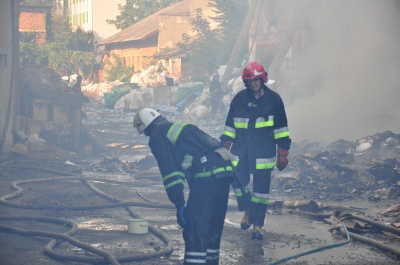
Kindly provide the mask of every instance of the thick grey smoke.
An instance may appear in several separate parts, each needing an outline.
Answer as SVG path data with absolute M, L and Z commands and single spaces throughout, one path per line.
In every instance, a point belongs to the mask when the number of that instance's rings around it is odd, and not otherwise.
M 316 92 L 310 97 L 302 99 L 296 99 L 292 105 L 287 107 L 287 112 L 292 139 L 297 142 L 307 139 L 327 143 L 339 139 L 356 140 L 369 135 L 389 130 L 400 134 L 400 0 L 329 0 L 323 1 L 315 0 L 310 2 L 318 3 L 310 11 L 315 12 L 314 17 L 309 24 L 311 35 L 311 59 L 307 64 L 306 74 L 302 78 L 313 79 L 317 76 L 321 81 Z

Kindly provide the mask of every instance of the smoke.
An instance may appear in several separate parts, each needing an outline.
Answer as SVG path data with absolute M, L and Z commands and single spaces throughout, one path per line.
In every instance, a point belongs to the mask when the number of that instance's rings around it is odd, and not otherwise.
M 304 80 L 318 80 L 316 92 L 307 98 L 296 98 L 292 105 L 286 107 L 292 139 L 297 142 L 307 139 L 327 143 L 338 139 L 355 140 L 377 133 L 389 130 L 400 134 L 400 0 L 327 0 L 325 1 L 310 1 L 309 14 L 314 14 L 308 24 L 311 40 L 310 55 L 303 76 Z M 300 88 L 300 90 L 315 89 L 311 87 Z

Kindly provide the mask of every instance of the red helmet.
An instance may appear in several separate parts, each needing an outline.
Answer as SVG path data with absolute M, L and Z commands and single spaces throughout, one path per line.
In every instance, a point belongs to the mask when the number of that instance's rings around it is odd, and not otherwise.
M 251 62 L 244 68 L 242 77 L 243 81 L 260 77 L 262 78 L 264 83 L 266 83 L 268 80 L 268 75 L 264 68 L 260 63 L 256 62 Z

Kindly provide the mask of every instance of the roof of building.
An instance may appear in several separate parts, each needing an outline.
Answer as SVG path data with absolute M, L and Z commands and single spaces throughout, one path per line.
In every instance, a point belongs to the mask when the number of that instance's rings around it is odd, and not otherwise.
M 185 57 L 188 55 L 184 52 L 180 51 L 180 49 L 176 49 L 172 50 L 163 52 L 160 52 L 154 55 L 154 58 L 159 59 L 163 59 L 177 57 Z
M 39 12 L 40 13 L 34 12 L 26 12 L 22 11 L 19 17 L 19 31 L 22 32 L 46 32 L 46 21 L 44 18 L 44 14 Z
M 105 45 L 115 43 L 119 43 L 126 42 L 130 41 L 143 40 L 159 32 L 159 16 L 166 15 L 189 15 L 189 9 L 188 0 L 185 0 L 165 8 L 149 16 L 127 28 L 112 36 L 106 39 L 99 43 L 99 45 Z

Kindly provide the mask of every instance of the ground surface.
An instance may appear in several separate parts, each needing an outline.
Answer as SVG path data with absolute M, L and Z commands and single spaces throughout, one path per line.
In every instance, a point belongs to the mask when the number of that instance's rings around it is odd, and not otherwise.
M 183 240 L 175 219 L 175 211 L 165 194 L 159 174 L 154 168 L 127 172 L 120 167 L 113 167 L 112 163 L 104 164 L 104 156 L 117 157 L 122 161 L 136 161 L 146 156 L 149 152 L 145 137 L 137 137 L 132 130 L 130 123 L 133 113 L 119 113 L 99 109 L 99 105 L 88 105 L 85 126 L 104 150 L 103 154 L 95 153 L 91 157 L 81 155 L 72 161 L 75 165 L 65 165 L 65 161 L 56 160 L 51 162 L 31 162 L 20 160 L 2 160 L 0 172 L 0 194 L 2 201 L 0 205 L 0 264 L 14 265 L 27 264 L 34 265 L 71 263 L 72 264 L 102 264 L 103 259 L 97 255 L 69 243 L 54 244 L 49 248 L 49 237 L 31 231 L 45 231 L 57 234 L 65 233 L 71 229 L 69 223 L 57 222 L 52 217 L 76 223 L 78 228 L 72 238 L 97 249 L 110 252 L 123 264 L 181 264 L 184 250 Z M 313 253 L 288 260 L 285 264 L 400 264 L 400 260 L 390 253 L 381 250 L 374 246 L 353 240 L 346 244 L 340 244 L 347 239 L 338 233 L 329 231 L 330 219 L 311 219 L 287 210 L 270 210 L 267 215 L 264 241 L 251 241 L 251 231 L 241 231 L 238 225 L 242 214 L 237 212 L 235 200 L 231 193 L 222 243 L 220 265 L 239 264 L 243 265 L 266 264 L 291 256 L 320 248 Z M 381 200 L 372 202 L 362 195 L 347 200 L 348 196 L 322 196 L 331 200 L 320 201 L 316 198 L 311 198 L 306 190 L 288 194 L 278 187 L 273 185 L 271 193 L 271 201 L 310 200 L 355 210 L 351 212 L 385 223 L 393 221 L 393 217 L 378 216 L 376 212 L 398 203 L 398 199 Z M 133 216 L 149 221 L 149 233 L 140 235 L 128 233 L 127 221 Z M 362 235 L 379 241 L 394 248 L 400 249 L 400 239 L 376 231 Z M 216 136 L 219 132 L 217 125 L 203 127 Z M 6 220 L 5 217 L 21 217 Z M 331 214 L 331 210 L 320 213 Z M 335 244 L 339 246 L 324 249 Z M 19 197 L 15 192 L 19 188 Z M 160 255 L 164 251 L 168 253 Z

